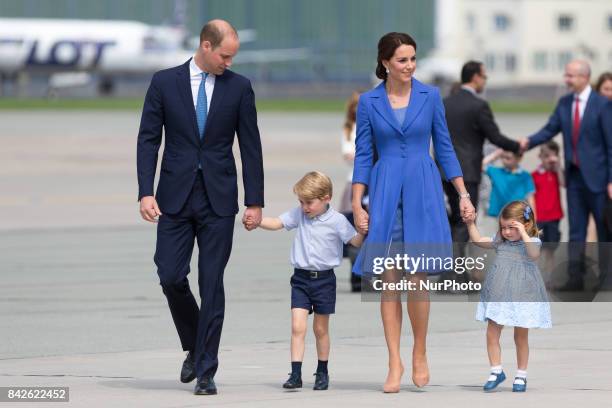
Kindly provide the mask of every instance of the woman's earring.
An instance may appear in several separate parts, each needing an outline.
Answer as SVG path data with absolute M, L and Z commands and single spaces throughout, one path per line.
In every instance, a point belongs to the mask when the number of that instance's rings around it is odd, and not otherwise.
M 385 71 L 388 75 L 390 71 L 389 71 L 388 67 L 385 67 Z

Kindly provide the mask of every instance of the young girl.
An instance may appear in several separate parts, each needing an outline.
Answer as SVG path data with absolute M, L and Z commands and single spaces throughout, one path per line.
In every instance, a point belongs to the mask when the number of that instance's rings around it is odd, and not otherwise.
M 513 392 L 526 392 L 529 348 L 528 343 L 528 329 L 533 328 L 548 328 L 552 326 L 550 308 L 543 280 L 536 262 L 540 252 L 541 242 L 538 235 L 535 216 L 531 207 L 526 201 L 512 201 L 501 210 L 499 218 L 499 231 L 493 239 L 481 236 L 475 225 L 475 216 L 467 221 L 470 238 L 476 245 L 485 248 L 495 248 L 496 258 L 485 279 L 476 315 L 477 320 L 488 322 L 487 331 L 487 349 L 491 367 L 491 374 L 483 388 L 486 392 L 495 389 L 506 377 L 502 369 L 501 360 L 500 335 L 504 326 L 514 326 L 514 337 L 516 348 L 518 369 L 513 385 Z

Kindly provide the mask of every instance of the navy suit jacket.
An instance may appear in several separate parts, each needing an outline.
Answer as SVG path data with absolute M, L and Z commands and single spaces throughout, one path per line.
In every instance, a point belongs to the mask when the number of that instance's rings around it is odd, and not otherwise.
M 244 206 L 264 206 L 263 165 L 261 143 L 257 123 L 254 92 L 248 79 L 229 70 L 216 77 L 211 103 L 207 117 L 203 141 L 199 136 L 190 82 L 189 60 L 184 65 L 160 71 L 154 74 L 145 98 L 138 137 L 137 150 L 137 169 L 139 189 L 139 200 L 144 196 L 152 196 L 159 149 L 162 141 L 162 127 L 165 134 L 165 144 L 156 198 L 162 213 L 175 214 L 180 211 L 189 195 L 201 162 L 205 186 L 213 211 L 220 216 L 230 216 L 238 213 L 237 192 L 237 173 L 232 148 L 236 133 L 240 149 L 245 197 Z
M 588 188 L 593 192 L 601 192 L 606 190 L 608 183 L 612 182 L 612 103 L 606 98 L 592 90 L 586 105 L 581 122 L 577 153 L 581 172 Z M 574 93 L 562 96 L 548 122 L 541 130 L 529 137 L 529 148 L 533 147 L 546 142 L 556 135 L 561 131 L 563 136 L 566 177 L 572 160 L 572 105 Z

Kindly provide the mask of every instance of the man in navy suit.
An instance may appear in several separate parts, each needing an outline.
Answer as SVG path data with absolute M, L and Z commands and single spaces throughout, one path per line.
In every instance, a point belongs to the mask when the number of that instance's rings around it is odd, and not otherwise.
M 539 131 L 528 138 L 521 139 L 521 146 L 524 150 L 546 142 L 561 131 L 563 136 L 567 193 L 567 206 L 569 221 L 570 260 L 581 259 L 584 245 L 576 244 L 585 242 L 589 214 L 593 215 L 597 229 L 598 241 L 603 242 L 607 241 L 607 234 L 603 220 L 604 208 L 608 197 L 612 198 L 612 104 L 604 97 L 593 91 L 589 83 L 591 72 L 589 64 L 582 60 L 574 60 L 566 65 L 564 79 L 571 93 L 561 97 L 547 124 Z M 573 263 L 569 270 L 569 280 L 560 290 L 583 290 L 584 265 Z M 605 272 L 605 257 L 600 256 L 601 270 Z
M 193 58 L 182 65 L 155 73 L 145 98 L 137 145 L 137 167 L 139 190 L 140 212 L 145 221 L 157 222 L 157 244 L 154 258 L 163 291 L 167 298 L 171 314 L 184 351 L 188 352 L 181 371 L 181 382 L 189 382 L 197 378 L 194 394 L 217 394 L 214 378 L 218 365 L 218 351 L 224 316 L 224 297 L 223 274 L 231 252 L 235 216 L 238 212 L 237 193 L 237 174 L 232 148 L 236 133 L 240 148 L 246 208 L 242 223 L 250 230 L 259 226 L 264 199 L 263 164 L 260 136 L 258 130 L 254 94 L 249 80 L 228 70 L 239 48 L 237 31 L 225 20 L 212 20 L 205 25 L 200 34 L 200 45 Z M 199 248 L 198 281 L 201 303 L 200 309 L 191 291 L 187 278 L 193 247 L 196 240 Z M 154 180 L 163 128 L 165 135 L 164 149 L 157 192 L 153 197 Z

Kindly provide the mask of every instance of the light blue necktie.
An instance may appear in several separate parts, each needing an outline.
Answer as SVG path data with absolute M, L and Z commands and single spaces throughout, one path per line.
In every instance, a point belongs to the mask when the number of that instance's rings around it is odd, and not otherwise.
M 203 139 L 207 115 L 207 98 L 205 88 L 205 84 L 208 73 L 201 72 L 202 80 L 199 87 L 196 108 L 197 123 L 199 132 L 200 139 Z

